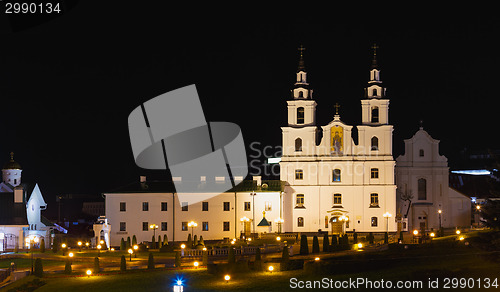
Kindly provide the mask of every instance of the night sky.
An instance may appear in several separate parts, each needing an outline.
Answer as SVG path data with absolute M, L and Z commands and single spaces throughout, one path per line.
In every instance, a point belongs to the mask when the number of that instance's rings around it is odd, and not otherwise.
M 358 125 L 362 119 L 360 101 L 367 81 L 372 54 L 371 45 L 376 42 L 381 73 L 390 103 L 390 123 L 394 125 L 394 158 L 403 153 L 403 139 L 410 138 L 418 129 L 420 119 L 432 137 L 441 141 L 440 152 L 449 158 L 449 165 L 453 168 L 462 149 L 499 149 L 498 120 L 500 64 L 497 41 L 500 30 L 497 22 L 481 15 L 450 18 L 403 14 L 397 17 L 341 16 L 322 18 L 310 13 L 300 19 L 284 14 L 278 16 L 254 14 L 250 17 L 229 17 L 223 13 L 185 14 L 168 7 L 141 6 L 137 3 L 109 6 L 100 0 L 98 10 L 93 3 L 77 2 L 61 17 L 26 28 L 14 19 L 1 20 L 0 77 L 1 117 L 0 164 L 7 162 L 11 150 L 23 168 L 23 183 L 38 182 L 47 203 L 49 215 L 57 211 L 54 199 L 59 194 L 88 194 L 96 196 L 139 179 L 144 174 L 157 179 L 166 178 L 166 172 L 143 170 L 135 166 L 129 141 L 127 119 L 130 112 L 142 103 L 163 93 L 191 84 L 196 84 L 207 121 L 232 121 L 240 126 L 247 146 L 254 142 L 260 143 L 260 149 L 270 145 L 275 152 L 281 143 L 281 126 L 287 126 L 286 102 L 293 87 L 299 56 L 297 49 L 301 44 L 305 47 L 305 63 L 309 81 L 317 104 L 317 125 L 325 125 L 333 119 L 335 103 L 340 103 L 341 120 L 350 125 Z M 248 147 L 247 155 L 257 154 Z

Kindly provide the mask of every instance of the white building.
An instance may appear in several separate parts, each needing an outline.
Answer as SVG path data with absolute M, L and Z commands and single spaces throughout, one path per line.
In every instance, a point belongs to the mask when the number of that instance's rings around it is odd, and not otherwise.
M 41 211 L 46 209 L 46 204 L 44 200 L 38 184 L 32 185 L 21 184 L 21 178 L 22 168 L 13 158 L 13 153 L 11 153 L 10 161 L 5 164 L 2 170 L 2 174 L 3 182 L 0 183 L 0 252 L 7 249 L 22 248 L 26 247 L 26 239 L 36 239 L 32 242 L 39 241 L 44 238 L 46 247 L 50 247 L 52 230 L 54 226 L 52 223 L 41 215 Z
M 234 188 L 224 193 L 218 195 L 202 187 L 199 192 L 179 195 L 171 182 L 147 181 L 143 176 L 141 180 L 112 192 L 104 193 L 106 201 L 106 225 L 105 232 L 100 232 L 105 227 L 95 225 L 96 236 L 100 235 L 101 239 L 105 240 L 109 231 L 110 246 L 118 246 L 122 238 L 126 239 L 135 235 L 138 242 L 151 241 L 153 235 L 157 238 L 166 234 L 169 241 L 185 241 L 191 232 L 199 237 L 203 236 L 204 240 L 211 239 L 238 238 L 243 234 L 249 235 L 254 232 L 274 232 L 278 230 L 278 224 L 275 220 L 281 218 L 281 184 L 278 180 L 261 184 L 259 177 L 252 181 L 244 181 Z M 264 228 L 257 226 L 262 219 L 264 210 L 266 219 L 272 223 L 271 227 Z M 192 221 L 198 224 L 193 229 L 187 225 Z M 149 227 L 154 224 L 159 227 L 154 230 Z
M 370 73 L 370 79 L 365 90 L 365 96 L 361 101 L 362 125 L 358 125 L 358 144 L 354 142 L 351 136 L 353 127 L 342 122 L 338 110 L 330 123 L 318 129 L 315 122 L 316 103 L 309 85 L 303 59 L 301 54 L 295 86 L 291 99 L 287 101 L 288 107 L 288 126 L 282 127 L 283 141 L 283 154 L 280 165 L 281 173 L 281 180 L 288 182 L 285 190 L 283 211 L 285 222 L 285 231 L 290 232 L 315 232 L 319 230 L 326 230 L 333 234 L 347 231 L 374 232 L 396 231 L 395 217 L 396 207 L 396 187 L 394 183 L 394 161 L 392 155 L 392 135 L 393 127 L 389 123 L 389 102 L 380 78 L 380 72 L 374 54 L 374 58 Z M 322 131 L 322 138 L 318 139 L 318 131 Z M 391 217 L 383 216 L 389 213 Z
M 405 145 L 405 154 L 400 156 L 396 160 L 396 177 L 398 189 L 398 211 L 403 217 L 403 230 L 423 229 L 424 230 L 439 229 L 440 225 L 444 228 L 451 228 L 471 225 L 471 201 L 468 197 L 449 187 L 449 170 L 446 156 L 439 155 L 439 140 L 435 140 L 421 127 L 413 137 L 404 141 Z

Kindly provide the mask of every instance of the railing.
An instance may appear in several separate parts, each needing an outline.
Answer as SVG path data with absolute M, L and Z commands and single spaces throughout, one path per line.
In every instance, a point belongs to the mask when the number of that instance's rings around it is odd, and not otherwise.
M 264 245 L 263 247 L 255 246 L 245 246 L 234 248 L 235 252 L 235 255 L 254 255 L 259 248 L 263 254 L 268 253 L 274 253 L 281 252 L 283 246 L 278 244 L 274 244 L 272 245 Z M 204 252 L 206 252 L 208 256 L 228 256 L 229 252 L 229 247 L 227 248 L 216 248 L 205 251 L 197 249 L 184 249 L 181 253 L 181 257 L 202 257 Z

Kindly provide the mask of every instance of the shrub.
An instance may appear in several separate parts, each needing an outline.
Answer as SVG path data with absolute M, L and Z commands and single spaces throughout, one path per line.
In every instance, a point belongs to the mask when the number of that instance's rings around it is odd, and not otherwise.
M 137 242 L 136 235 L 133 235 L 132 240 L 132 246 L 137 245 Z
M 388 232 L 385 232 L 384 235 L 384 244 L 388 244 Z
M 126 247 L 125 243 L 124 238 L 121 238 L 120 246 L 120 250 L 123 251 L 127 250 L 126 249 Z
M 318 237 L 316 236 L 313 237 L 313 241 L 312 252 L 313 254 L 318 253 L 320 252 L 319 245 Z
M 286 271 L 288 269 L 289 257 L 289 251 L 287 246 L 284 246 L 282 252 L 281 264 L 280 267 L 281 271 Z
M 175 267 L 180 267 L 181 265 L 181 258 L 180 251 L 177 251 L 175 254 Z
M 161 248 L 162 244 L 161 235 L 158 235 L 157 248 Z
M 120 271 L 126 271 L 126 262 L 125 255 L 122 255 L 121 258 L 120 267 Z
M 300 255 L 308 255 L 309 253 L 307 240 L 307 236 L 305 235 L 301 235 L 300 250 Z
M 65 264 L 65 274 L 71 274 L 72 272 L 72 266 L 70 261 L 68 259 Z
M 373 244 L 374 242 L 374 236 L 372 232 L 370 232 L 368 236 L 368 240 L 370 244 Z
M 43 277 L 43 268 L 42 259 L 40 258 L 36 258 L 34 266 L 34 275 L 38 277 Z
M 234 264 L 236 261 L 235 252 L 234 248 L 230 247 L 229 246 L 228 259 L 228 263 L 230 264 Z
M 358 242 L 358 236 L 357 232 L 354 232 L 353 235 L 354 244 L 357 244 Z
M 168 245 L 168 238 L 167 234 L 164 234 L 163 239 L 163 246 Z
M 59 241 L 58 243 L 57 237 L 55 237 L 52 244 L 52 249 L 53 253 L 57 253 L 58 251 L 59 245 Z
M 329 250 L 329 238 L 327 233 L 325 233 L 323 237 L 323 252 L 328 252 Z
M 94 259 L 94 271 L 92 271 L 96 274 L 99 273 L 100 269 L 99 263 L 99 259 L 100 258 L 96 257 Z
M 192 248 L 193 242 L 192 244 L 192 239 L 191 234 L 188 234 L 186 247 L 191 248 Z
M 153 269 L 155 268 L 155 264 L 154 260 L 153 253 L 150 252 L 148 258 L 148 269 Z

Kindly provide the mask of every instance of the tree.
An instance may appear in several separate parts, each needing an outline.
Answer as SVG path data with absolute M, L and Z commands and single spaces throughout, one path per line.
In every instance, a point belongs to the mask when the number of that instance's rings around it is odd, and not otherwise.
M 301 235 L 300 250 L 300 255 L 308 255 L 309 253 L 308 247 L 307 236 L 305 235 Z
M 487 199 L 486 203 L 484 205 L 480 210 L 482 219 L 482 223 L 486 226 L 496 230 L 500 229 L 500 200 L 495 200 Z
M 136 235 L 133 235 L 132 240 L 132 246 L 137 245 L 137 242 Z
M 125 255 L 121 255 L 120 270 L 121 271 L 126 271 L 126 260 Z
M 94 259 L 94 272 L 93 270 L 94 274 L 100 273 L 99 272 L 100 270 L 99 259 L 100 258 L 96 257 Z
M 153 269 L 155 268 L 155 264 L 154 260 L 153 253 L 150 252 L 148 258 L 148 269 Z
M 186 247 L 191 248 L 192 248 L 192 239 L 191 234 L 188 234 L 187 242 Z
M 41 238 L 40 243 L 40 252 L 43 253 L 45 252 L 45 242 L 44 238 Z
M 234 248 L 230 247 L 229 246 L 228 259 L 228 263 L 230 264 L 234 264 L 236 261 L 235 252 Z
M 53 253 L 57 253 L 58 252 L 59 244 L 57 237 L 55 237 L 53 241 L 52 248 Z
M 397 189 L 399 190 L 397 191 L 401 199 L 401 200 L 409 202 L 408 203 L 408 204 L 406 212 L 404 216 L 404 218 L 407 218 L 412 202 L 412 201 L 414 197 L 411 189 L 407 190 L 401 190 Z
M 168 245 L 168 238 L 167 234 L 164 234 L 163 241 L 163 246 Z
M 40 258 L 36 258 L 34 268 L 34 275 L 38 277 L 43 277 L 43 268 L 42 259 Z
M 329 238 L 327 233 L 325 233 L 323 237 L 323 252 L 328 252 L 329 250 Z
M 199 240 L 199 244 L 204 245 L 204 243 L 203 236 L 200 236 Z
M 70 261 L 68 259 L 65 264 L 65 274 L 71 274 L 72 272 L 72 266 Z
M 193 244 L 194 248 L 198 243 L 198 240 L 197 235 L 194 235 L 193 240 Z
M 121 238 L 120 246 L 120 250 L 123 251 L 127 250 L 126 249 L 126 247 L 125 243 L 124 238 Z
M 282 271 L 286 271 L 288 269 L 289 259 L 289 253 L 288 246 L 283 246 L 281 262 L 281 266 L 280 267 Z
M 153 234 L 152 239 L 152 243 L 151 248 L 154 249 L 156 248 L 155 238 Z
M 131 246 L 131 240 L 130 236 L 127 237 L 126 247 L 127 251 Z
M 315 254 L 320 252 L 318 237 L 315 235 L 313 238 L 313 240 L 312 253 Z
M 175 256 L 175 267 L 180 267 L 181 265 L 181 258 L 180 251 L 176 251 Z

